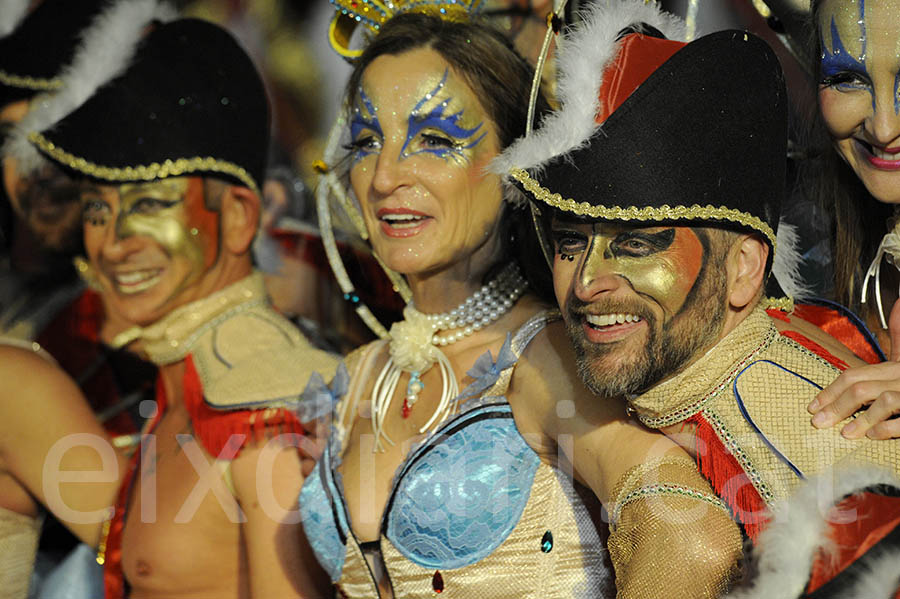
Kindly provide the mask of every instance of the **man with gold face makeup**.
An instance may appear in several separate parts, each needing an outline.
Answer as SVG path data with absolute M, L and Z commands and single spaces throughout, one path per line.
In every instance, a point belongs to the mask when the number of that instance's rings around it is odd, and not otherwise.
M 125 37 L 122 22 L 140 22 L 140 13 L 158 11 L 161 15 L 172 11 L 155 1 L 126 2 L 46 0 L 33 7 L 21 6 L 21 22 L 0 41 L 0 156 L 3 171 L 0 180 L 0 346 L 20 346 L 54 363 L 73 379 L 90 403 L 78 423 L 87 430 L 106 430 L 119 445 L 131 443 L 140 427 L 139 401 L 151 398 L 156 368 L 126 351 L 112 351 L 103 343 L 123 327 L 121 320 L 109 315 L 100 296 L 79 280 L 71 259 L 81 251 L 81 210 L 77 184 L 57 167 L 49 164 L 29 177 L 19 176 L 14 155 L 3 145 L 7 137 L 34 109 L 39 111 L 48 93 L 64 88 L 61 74 L 79 50 L 85 31 L 117 31 Z M 36 506 L 4 469 L 0 469 L 0 555 L 17 555 L 20 561 L 0 559 L 0 586 L 5 597 L 24 597 L 27 592 L 46 592 L 53 581 L 83 557 L 90 559 L 90 552 L 53 517 L 34 518 Z M 26 393 L 29 385 L 14 377 L 3 377 L 14 403 L 29 405 L 38 412 L 54 409 L 54 401 L 43 401 Z M 66 584 L 75 593 L 92 595 L 97 567 L 80 570 Z M 16 13 L 12 2 L 5 2 L 0 10 L 0 22 Z M 134 27 L 134 36 L 140 33 L 140 25 Z M 30 577 L 34 561 L 39 565 Z
M 497 165 L 531 201 L 554 275 L 554 285 L 582 379 L 597 395 L 594 402 L 618 401 L 645 426 L 663 431 L 696 459 L 698 467 L 758 550 L 759 570 L 766 575 L 742 596 L 795 597 L 820 588 L 854 556 L 817 563 L 811 578 L 809 568 L 824 541 L 822 518 L 796 515 L 818 501 L 838 503 L 844 495 L 880 483 L 898 485 L 900 449 L 895 441 L 847 441 L 836 429 L 818 430 L 810 424 L 805 405 L 856 359 L 836 343 L 824 347 L 822 332 L 804 334 L 804 325 L 783 310 L 787 302 L 763 300 L 763 285 L 772 271 L 784 277 L 783 260 L 793 250 L 776 235 L 784 184 L 786 147 L 786 94 L 777 57 L 763 41 L 743 31 L 722 31 L 687 43 L 665 39 L 658 31 L 635 22 L 626 2 L 566 39 L 559 62 L 574 75 L 560 80 L 561 109 L 531 135 L 503 154 Z M 841 545 L 861 553 L 900 523 L 900 503 L 892 497 L 870 492 L 834 532 Z M 657 483 L 650 464 L 635 470 L 630 486 L 620 490 L 616 503 L 646 501 L 675 491 Z M 635 518 L 618 520 L 613 509 L 610 543 L 612 557 L 642 534 Z M 794 505 L 794 519 L 786 518 L 788 499 L 799 491 L 805 504 Z M 853 577 L 846 577 L 823 592 L 847 592 Z M 789 540 L 787 549 L 770 541 L 779 534 Z M 896 561 L 887 565 L 895 577 Z
M 76 183 L 58 167 L 49 163 L 25 177 L 17 168 L 17 158 L 11 146 L 4 143 L 13 130 L 46 102 L 46 93 L 63 89 L 62 71 L 71 63 L 86 31 L 121 31 L 122 22 L 139 21 L 140 11 L 172 12 L 155 1 L 110 3 L 93 0 L 78 5 L 62 0 L 46 0 L 29 13 L 15 31 L 0 41 L 0 153 L 2 180 L 0 184 L 0 339 L 32 347 L 33 341 L 49 353 L 79 384 L 111 433 L 122 435 L 135 433 L 139 424 L 132 420 L 120 398 L 133 395 L 136 401 L 150 386 L 154 370 L 124 352 L 110 352 L 102 345 L 125 325 L 106 311 L 98 294 L 85 288 L 73 266 L 73 257 L 81 252 L 81 210 Z
M 48 160 L 78 181 L 84 221 L 84 241 L 92 283 L 102 291 L 110 308 L 136 325 L 114 338 L 115 347 L 130 344 L 159 368 L 156 403 L 142 407 L 151 414 L 141 449 L 132 457 L 114 499 L 108 482 L 89 487 L 88 506 L 116 503 L 103 528 L 74 527 L 86 541 L 98 546 L 98 561 L 104 564 L 105 597 L 283 597 L 306 593 L 316 570 L 299 567 L 303 558 L 293 506 L 301 481 L 299 447 L 305 447 L 303 422 L 317 415 L 298 401 L 313 370 L 331 377 L 337 364 L 333 357 L 312 347 L 292 325 L 269 307 L 260 275 L 254 271 L 249 250 L 260 220 L 259 194 L 268 143 L 268 104 L 261 80 L 244 50 L 222 28 L 196 19 L 152 23 L 143 39 L 121 49 L 121 63 L 91 80 L 98 87 L 86 97 L 53 97 L 44 113 L 27 122 L 16 140 L 20 167 L 25 173 Z M 48 483 L 33 469 L 41 456 L 29 461 L 13 460 L 12 471 L 30 492 L 47 502 L 43 489 Z M 44 448 L 48 439 L 34 433 L 34 445 Z M 75 434 L 78 430 L 55 430 L 47 435 Z

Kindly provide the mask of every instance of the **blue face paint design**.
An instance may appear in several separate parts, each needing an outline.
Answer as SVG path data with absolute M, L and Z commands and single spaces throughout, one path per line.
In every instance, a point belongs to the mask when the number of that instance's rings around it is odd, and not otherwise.
M 860 28 L 861 54 L 858 60 L 847 50 L 841 38 L 833 16 L 830 25 L 832 44 L 831 50 L 826 48 L 824 38 L 820 39 L 823 50 L 821 58 L 821 80 L 823 84 L 832 86 L 847 91 L 851 90 L 864 89 L 870 94 L 874 112 L 876 105 L 874 90 L 871 84 L 869 73 L 865 65 L 867 54 L 867 37 L 865 21 L 865 0 L 859 0 L 859 14 L 857 22 Z
M 464 110 L 445 116 L 444 113 L 451 99 L 444 100 L 430 111 L 422 116 L 420 112 L 425 103 L 434 98 L 445 86 L 449 71 L 445 70 L 444 74 L 438 85 L 423 97 L 416 105 L 410 114 L 408 121 L 407 136 L 401 151 L 403 158 L 423 152 L 431 153 L 442 158 L 452 157 L 457 160 L 464 161 L 468 160 L 463 151 L 470 149 L 477 145 L 486 135 L 486 131 L 475 137 L 482 128 L 483 122 L 472 128 L 463 128 L 459 123 Z M 409 145 L 423 130 L 428 128 L 435 129 L 447 135 L 449 139 L 444 140 L 446 144 L 433 147 L 428 147 L 410 152 L 408 150 Z M 441 136 L 431 136 L 437 139 L 439 145 Z
M 832 77 L 844 71 L 867 73 L 864 63 L 852 56 L 850 52 L 846 50 L 833 17 L 830 24 L 833 48 L 829 51 L 825 46 L 824 37 L 821 41 L 823 49 L 821 60 L 821 74 L 823 78 Z M 865 25 L 861 22 L 862 32 L 861 40 L 863 44 L 862 57 L 864 61 L 866 51 L 865 30 Z
M 900 115 L 900 70 L 895 76 L 894 83 L 894 102 L 895 114 Z
M 367 115 L 363 115 L 358 107 L 356 108 L 350 124 L 352 142 L 349 148 L 352 152 L 352 162 L 354 163 L 375 151 L 374 144 L 380 144 L 380 140 L 384 138 L 381 126 L 377 116 L 377 112 L 371 101 L 361 88 L 359 91 L 359 98 L 366 110 Z M 370 140 L 360 139 L 360 133 L 365 130 L 370 130 L 379 138 Z

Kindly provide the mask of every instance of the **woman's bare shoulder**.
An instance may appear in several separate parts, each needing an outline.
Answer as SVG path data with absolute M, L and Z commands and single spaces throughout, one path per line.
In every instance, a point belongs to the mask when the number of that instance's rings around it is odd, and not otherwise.
M 831 336 L 825 331 L 814 324 L 792 314 L 787 320 L 776 318 L 770 319 L 781 334 L 788 332 L 798 333 L 827 350 L 832 355 L 842 360 L 851 367 L 864 365 L 866 363 L 858 357 L 839 340 Z
M 7 363 L 15 363 L 22 360 L 23 365 L 27 365 L 36 364 L 33 359 L 37 358 L 40 361 L 52 366 L 56 366 L 56 362 L 50 354 L 37 343 L 32 341 L 21 340 L 13 338 L 0 337 L 0 367 Z

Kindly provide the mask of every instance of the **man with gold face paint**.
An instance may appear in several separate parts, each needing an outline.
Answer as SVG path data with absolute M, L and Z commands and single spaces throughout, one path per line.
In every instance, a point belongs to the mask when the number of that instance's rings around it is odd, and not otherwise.
M 332 376 L 337 360 L 311 346 L 293 326 L 269 306 L 260 275 L 253 270 L 250 249 L 261 215 L 259 195 L 268 142 L 268 105 L 262 82 L 246 53 L 225 30 L 206 22 L 187 19 L 149 25 L 145 38 L 122 50 L 121 63 L 102 76 L 90 76 L 97 87 L 89 97 L 54 96 L 44 112 L 23 123 L 22 136 L 15 138 L 19 168 L 28 173 L 46 159 L 68 172 L 79 185 L 90 278 L 114 311 L 136 325 L 117 336 L 112 345 L 130 345 L 159 367 L 156 404 L 143 407 L 151 413 L 141 450 L 132 457 L 119 488 L 112 515 L 101 527 L 74 527 L 84 539 L 98 547 L 98 561 L 104 564 L 105 597 L 281 597 L 307 594 L 316 570 L 300 567 L 304 555 L 293 505 L 301 484 L 300 448 L 306 448 L 302 422 L 318 415 L 299 400 L 313 371 Z M 43 453 L 30 460 L 11 460 L 21 483 L 56 512 L 37 467 Z M 112 500 L 109 480 L 76 494 L 62 495 L 63 503 L 96 506 Z M 48 437 L 78 433 L 64 428 L 35 437 L 33 444 L 45 449 Z M 0 456 L 9 453 L 0 438 Z
M 698 467 L 758 550 L 763 577 L 742 596 L 796 596 L 820 588 L 853 557 L 851 551 L 834 562 L 818 562 L 811 578 L 809 568 L 824 540 L 822 518 L 796 517 L 773 523 L 773 511 L 781 517 L 795 492 L 833 504 L 849 493 L 879 483 L 898 485 L 900 449 L 895 441 L 849 441 L 837 429 L 817 430 L 809 421 L 805 405 L 848 366 L 860 363 L 850 352 L 778 309 L 765 310 L 766 303 L 788 309 L 788 303 L 763 300 L 763 286 L 772 271 L 784 277 L 783 263 L 792 248 L 776 235 L 786 173 L 786 93 L 777 57 L 762 40 L 741 31 L 721 31 L 687 43 L 666 39 L 659 31 L 634 20 L 634 11 L 623 1 L 597 14 L 561 45 L 560 65 L 580 75 L 560 79 L 561 109 L 530 136 L 503 154 L 497 166 L 531 202 L 553 272 L 555 290 L 582 378 L 600 401 L 618 401 L 645 426 L 664 432 L 697 460 Z M 900 501 L 872 492 L 834 533 L 842 545 L 855 549 L 877 543 L 900 522 Z M 654 499 L 678 491 L 661 484 L 653 463 L 635 469 L 629 484 L 618 490 L 616 504 L 642 503 L 642 516 L 651 517 Z M 641 517 L 619 518 L 612 509 L 610 552 L 615 563 L 636 543 L 653 543 Z M 793 544 L 786 548 L 769 542 L 779 532 Z M 846 589 L 854 582 L 850 575 L 829 587 Z M 805 487 L 805 482 L 818 476 L 827 483 Z M 839 475 L 852 466 L 849 479 Z M 888 566 L 896 577 L 896 560 Z
M 26 348 L 66 372 L 90 402 L 77 421 L 84 431 L 105 430 L 117 445 L 132 444 L 140 427 L 139 401 L 152 398 L 156 368 L 125 350 L 112 351 L 105 344 L 124 324 L 107 312 L 99 295 L 79 281 L 72 259 L 81 249 L 81 209 L 76 182 L 51 163 L 28 177 L 18 176 L 14 156 L 3 146 L 8 134 L 44 102 L 46 93 L 63 88 L 61 73 L 77 53 L 86 30 L 117 30 L 124 38 L 121 22 L 136 22 L 140 12 L 172 12 L 155 1 L 128 2 L 45 0 L 30 8 L 22 6 L 21 22 L 0 41 L 0 139 L 2 170 L 0 181 L 0 346 Z M 37 507 L 7 471 L 0 457 L 0 556 L 18 556 L 14 559 L 0 559 L 0 588 L 4 597 L 18 597 L 47 591 L 68 565 L 91 553 L 53 517 L 35 518 Z M 12 404 L 28 405 L 39 414 L 56 404 L 28 395 L 29 385 L 19 379 L 20 371 L 13 369 L 14 376 L 2 376 Z M 79 576 L 67 580 L 67 589 L 79 595 L 95 595 L 97 568 L 79 571 Z M 3 2 L 0 21 L 5 21 L 16 12 L 12 2 Z M 0 359 L 5 365 L 17 363 L 5 356 Z M 53 427 L 50 416 L 43 421 L 47 428 Z M 23 449 L 26 445 L 12 442 L 13 449 Z M 39 564 L 32 576 L 32 563 Z M 54 418 L 64 414 L 55 409 Z
M 44 349 L 77 381 L 97 412 L 103 412 L 107 428 L 114 434 L 132 434 L 138 429 L 118 399 L 134 394 L 135 399 L 149 387 L 154 371 L 123 352 L 108 352 L 103 345 L 125 324 L 106 312 L 97 293 L 85 289 L 73 265 L 73 257 L 81 252 L 81 211 L 77 186 L 58 166 L 49 163 L 25 177 L 17 170 L 15 153 L 4 142 L 14 129 L 45 101 L 46 93 L 63 88 L 61 73 L 72 60 L 86 31 L 113 30 L 121 22 L 139 20 L 135 2 L 110 3 L 97 0 L 76 4 L 62 0 L 46 0 L 29 13 L 15 31 L 0 41 L 0 140 L 2 167 L 0 186 L 0 340 Z M 140 10 L 168 14 L 172 10 L 155 1 L 144 1 Z

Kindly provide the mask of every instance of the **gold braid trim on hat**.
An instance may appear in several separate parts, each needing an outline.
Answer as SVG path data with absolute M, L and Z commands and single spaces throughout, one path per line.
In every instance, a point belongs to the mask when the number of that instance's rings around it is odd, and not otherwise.
M 220 173 L 234 177 L 256 193 L 260 193 L 258 185 L 245 169 L 233 163 L 210 157 L 178 158 L 174 160 L 168 159 L 161 163 L 152 163 L 148 165 L 127 166 L 122 168 L 98 165 L 85 159 L 74 155 L 58 147 L 38 132 L 33 132 L 28 135 L 29 140 L 52 159 L 74 170 L 98 179 L 114 182 L 147 181 L 204 172 Z
M 643 207 L 631 206 L 627 207 L 595 205 L 585 202 L 578 202 L 572 199 L 566 199 L 544 187 L 523 169 L 515 168 L 510 171 L 510 176 L 520 183 L 530 193 L 537 199 L 559 210 L 597 219 L 632 221 L 710 220 L 727 220 L 752 228 L 765 236 L 772 245 L 774 253 L 776 246 L 776 236 L 772 228 L 759 218 L 748 213 L 723 206 L 716 207 L 711 205 L 702 206 L 695 204 L 691 206 L 679 205 L 674 206 L 664 205 L 658 207 L 650 206 Z
M 353 33 L 358 25 L 362 25 L 373 35 L 378 33 L 382 25 L 395 16 L 404 13 L 417 13 L 429 15 L 451 22 L 467 22 L 473 14 L 480 12 L 483 7 L 484 0 L 330 0 L 337 12 L 329 27 L 328 33 L 329 41 L 333 49 L 345 58 L 352 59 L 358 57 L 362 51 L 358 49 L 350 49 L 349 44 Z
M 51 91 L 61 88 L 63 84 L 61 78 L 53 78 L 49 79 L 43 78 L 36 78 L 29 76 L 22 76 L 10 73 L 0 70 L 0 83 L 12 87 L 42 91 Z

